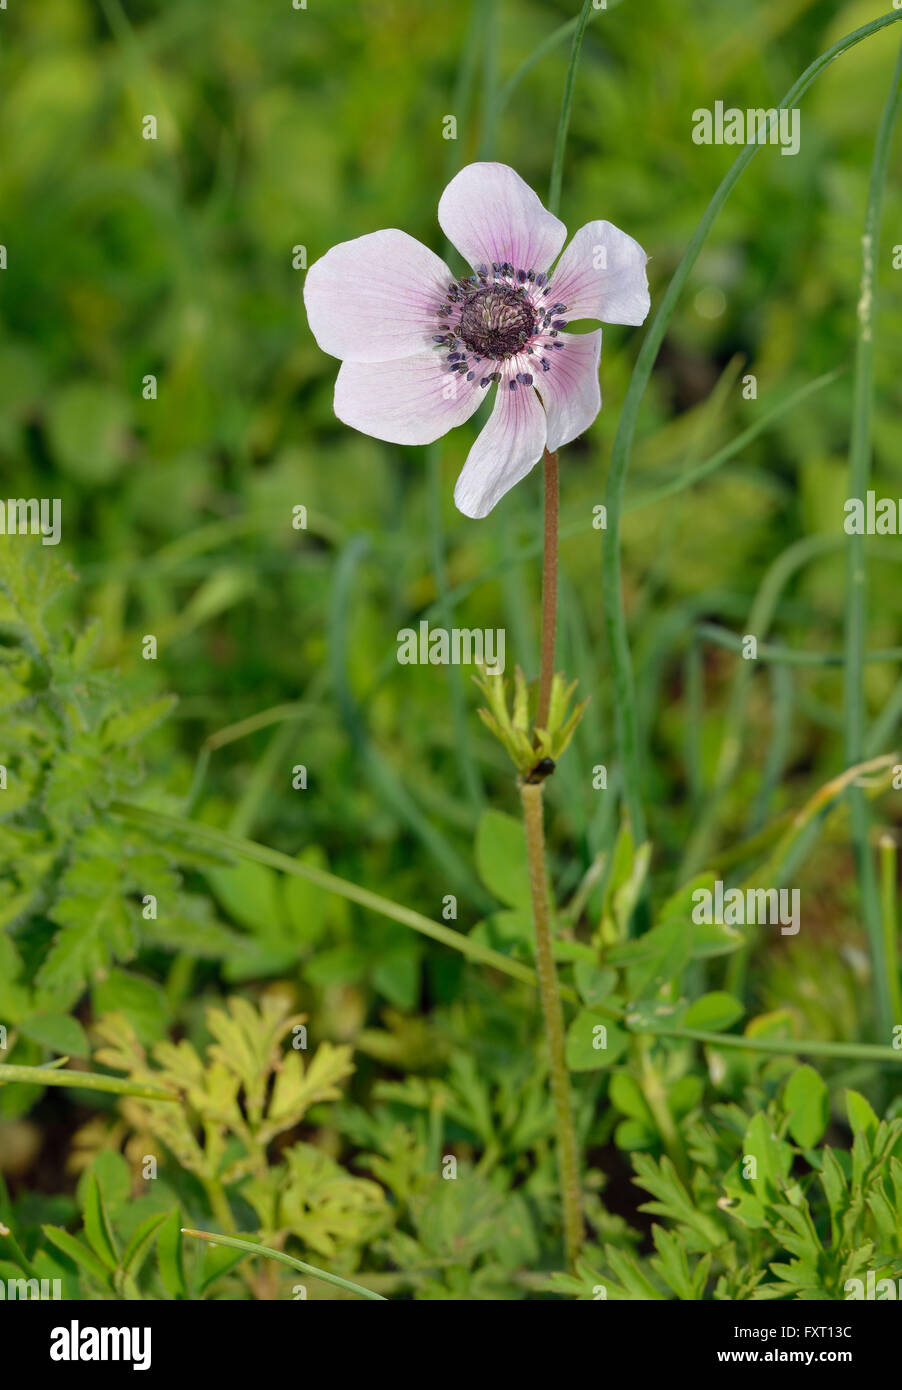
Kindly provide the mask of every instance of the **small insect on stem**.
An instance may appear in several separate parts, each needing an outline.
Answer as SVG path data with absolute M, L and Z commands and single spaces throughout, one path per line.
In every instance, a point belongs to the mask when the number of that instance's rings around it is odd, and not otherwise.
M 551 757 L 544 757 L 538 761 L 524 777 L 524 782 L 532 785 L 537 784 L 542 782 L 555 771 L 556 763 Z

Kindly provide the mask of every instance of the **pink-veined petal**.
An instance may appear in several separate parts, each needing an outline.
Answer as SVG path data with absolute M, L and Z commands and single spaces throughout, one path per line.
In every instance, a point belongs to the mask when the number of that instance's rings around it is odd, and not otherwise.
M 460 512 L 471 518 L 484 518 L 506 492 L 526 476 L 542 456 L 546 438 L 546 419 L 544 410 L 532 387 L 521 387 L 511 390 L 506 378 L 499 385 L 492 414 L 473 445 L 455 486 L 454 501 Z
M 438 330 L 437 308 L 447 297 L 447 288 L 453 277 L 441 258 L 401 229 L 381 230 L 334 246 L 308 269 L 304 287 L 304 298 L 310 327 L 321 350 L 346 361 L 369 362 L 396 360 L 423 350 Z
M 537 195 L 511 167 L 497 163 L 474 163 L 463 168 L 446 187 L 439 202 L 438 220 L 447 237 L 473 267 L 508 261 L 517 270 L 545 272 L 559 253 L 566 237 L 566 226 L 545 209 Z
M 599 329 L 587 334 L 560 333 L 557 342 L 564 344 L 563 348 L 546 352 L 545 357 L 550 363 L 550 370 L 536 375 L 535 383 L 544 403 L 547 416 L 547 448 L 552 452 L 576 438 L 592 424 L 601 409 L 601 397 L 598 373 L 603 332 Z
M 609 222 L 594 220 L 577 231 L 553 272 L 548 299 L 565 304 L 567 319 L 591 318 L 610 323 L 638 325 L 644 322 L 650 307 L 645 252 L 635 240 Z
M 398 444 L 417 445 L 430 443 L 466 420 L 475 412 L 485 395 L 477 380 L 469 383 L 462 374 L 448 372 L 441 351 L 437 347 L 396 361 L 375 363 L 343 362 L 335 384 L 334 407 L 336 416 L 351 427 L 379 439 Z

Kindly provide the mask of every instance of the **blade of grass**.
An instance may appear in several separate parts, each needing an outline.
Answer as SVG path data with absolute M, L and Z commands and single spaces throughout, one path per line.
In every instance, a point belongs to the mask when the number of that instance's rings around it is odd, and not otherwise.
M 713 786 L 708 789 L 701 811 L 683 857 L 679 872 L 680 882 L 689 879 L 709 857 L 717 818 L 723 796 L 732 784 L 742 753 L 742 731 L 744 714 L 755 665 L 752 661 L 742 661 L 737 664 L 730 693 Z M 771 623 L 783 592 L 795 574 L 807 563 L 842 546 L 841 537 L 815 535 L 805 537 L 789 546 L 775 559 L 766 572 L 748 614 L 746 631 L 755 634 L 760 645 Z
M 809 396 L 835 382 L 845 372 L 846 368 L 838 368 L 822 375 L 793 392 L 708 459 L 693 469 L 683 472 L 661 487 L 634 497 L 626 497 L 623 508 L 624 514 L 629 514 L 642 507 L 655 504 L 687 489 L 709 476 L 737 454 L 776 421 L 789 412 Z
M 308 701 L 287 703 L 272 707 L 218 730 L 206 738 L 200 748 L 190 788 L 183 804 L 183 813 L 189 816 L 197 803 L 206 775 L 213 752 L 275 723 L 299 720 L 305 716 L 313 716 L 316 712 L 315 706 Z
M 770 674 L 773 717 L 771 735 L 766 751 L 761 780 L 750 814 L 747 829 L 750 834 L 762 828 L 765 823 L 769 806 L 778 786 L 789 754 L 794 702 L 794 674 L 784 666 L 777 663 L 770 668 Z
M 869 730 L 864 750 L 867 757 L 875 756 L 887 741 L 893 741 L 897 725 L 902 717 L 902 680 L 900 680 Z
M 177 839 L 182 845 L 192 841 L 223 851 L 232 858 L 245 858 L 307 880 L 327 892 L 333 893 L 412 929 L 477 961 L 534 987 L 538 984 L 535 972 L 527 966 L 487 947 L 468 937 L 415 911 L 333 874 L 298 861 L 285 854 L 255 842 L 238 838 L 216 828 L 123 801 L 113 801 L 109 810 L 137 825 Z M 562 987 L 561 994 L 573 1002 L 579 1001 L 574 990 Z
M 902 1052 L 892 1048 L 867 1044 L 843 1043 L 818 1040 L 774 1039 L 761 1038 L 658 1025 L 649 1025 L 644 1020 L 640 1028 L 636 1027 L 635 1031 L 723 1047 L 762 1052 L 774 1055 L 805 1055 L 839 1059 L 864 1060 L 877 1064 L 888 1063 L 898 1066 L 902 1063 Z
M 877 786 L 885 789 L 891 784 L 897 753 L 890 753 L 846 769 L 817 790 L 793 817 L 766 860 L 755 868 L 742 885 L 743 891 L 756 888 L 767 888 L 784 884 L 813 846 L 827 817 L 850 787 L 861 787 L 863 797 L 874 788 L 865 780 L 869 774 L 874 776 Z M 747 932 L 743 946 L 731 956 L 727 972 L 727 987 L 733 993 L 741 996 L 745 989 L 746 975 L 751 953 L 761 934 L 759 928 L 751 928 Z
M 495 110 L 496 119 L 507 105 L 516 89 L 532 69 L 549 53 L 573 34 L 582 21 L 579 14 L 558 27 L 539 44 L 518 67 L 504 85 L 499 93 Z M 624 0 L 609 0 L 605 8 L 609 12 L 618 7 Z M 600 9 L 593 9 L 590 19 L 605 11 Z
M 557 214 L 560 206 L 564 160 L 576 77 L 585 30 L 593 10 L 593 0 L 584 0 L 583 8 L 576 22 L 562 99 L 553 155 L 547 207 L 551 212 Z
M 761 643 L 757 645 L 757 660 L 787 666 L 818 666 L 837 667 L 845 665 L 849 659 L 847 651 L 831 653 L 789 648 L 773 644 Z M 743 649 L 743 637 L 711 623 L 701 623 L 696 630 L 698 635 L 728 650 L 741 653 Z M 860 659 L 863 663 L 902 662 L 902 647 L 871 650 L 861 654 Z
M 491 911 L 494 905 L 452 843 L 428 819 L 389 763 L 372 744 L 366 722 L 349 685 L 347 673 L 348 628 L 351 608 L 351 591 L 357 567 L 367 548 L 366 537 L 356 536 L 341 553 L 335 568 L 328 624 L 328 641 L 333 690 L 344 723 L 347 729 L 357 763 L 365 772 L 386 807 L 390 808 L 419 840 L 459 893 L 484 911 Z
M 289 1267 L 372 1301 L 388 1301 L 383 1296 L 361 1285 L 299 1260 L 280 1251 L 249 1241 L 234 1237 L 206 1231 L 182 1228 L 181 1234 L 187 1236 L 241 1250 L 251 1254 L 271 1259 Z
M 636 719 L 634 681 L 622 591 L 620 525 L 625 481 L 640 407 L 671 318 L 694 265 L 714 223 L 732 191 L 760 147 L 754 144 L 746 145 L 715 192 L 679 264 L 640 349 L 620 415 L 609 466 L 606 495 L 607 523 L 602 552 L 603 601 L 611 655 L 618 748 L 622 765 L 625 801 L 635 840 L 642 843 L 646 837 L 642 787 L 642 771 Z M 780 109 L 791 108 L 825 68 L 850 48 L 902 18 L 902 11 L 884 15 L 846 35 L 811 63 L 779 104 Z
M 892 1010 L 892 1017 L 895 1023 L 902 1023 L 902 982 L 900 978 L 900 969 L 898 939 L 898 848 L 894 837 L 887 832 L 880 837 L 879 846 L 881 889 L 881 913 L 883 933 L 884 958 Z
M 480 160 L 493 159 L 496 137 L 496 131 L 499 112 L 496 96 L 498 80 L 498 65 L 499 45 L 497 40 L 499 0 L 478 0 L 483 17 L 484 27 L 482 86 L 482 127 L 478 149 Z
M 679 474 L 659 489 L 624 498 L 623 511 L 625 515 L 680 493 L 713 473 L 766 430 L 769 425 L 791 410 L 805 398 L 835 381 L 846 369 L 840 368 L 825 374 L 794 392 L 698 467 Z M 538 539 L 527 543 L 496 564 L 481 571 L 479 576 L 451 589 L 445 599 L 455 604 L 484 585 L 504 575 L 515 567 L 527 564 L 541 554 L 542 542 Z M 585 535 L 584 508 L 580 507 L 580 519 L 569 520 L 572 512 L 562 511 L 563 522 L 559 534 L 561 540 Z M 440 600 L 436 600 L 423 615 L 430 619 L 440 613 Z
M 483 159 L 490 157 L 494 140 L 492 125 L 494 110 L 496 0 L 473 0 L 468 27 L 454 90 L 453 109 L 465 126 L 472 112 L 480 46 L 483 51 L 483 111 L 478 158 Z M 446 539 L 442 507 L 442 450 L 440 440 L 427 447 L 427 485 L 431 532 L 432 559 L 439 618 L 447 629 L 454 627 L 454 604 L 449 595 L 446 561 Z M 455 761 L 470 805 L 477 814 L 484 804 L 484 790 L 474 755 L 461 669 L 453 664 L 447 671 L 447 683 L 456 755 Z M 446 152 L 446 182 L 450 181 L 460 162 L 457 141 L 448 141 Z M 442 255 L 447 260 L 453 248 L 446 238 Z
M 853 387 L 852 427 L 850 440 L 848 496 L 865 498 L 870 478 L 872 445 L 875 268 L 877 263 L 881 220 L 892 133 L 902 97 L 902 50 L 901 46 L 875 144 L 862 246 L 862 268 Z M 865 739 L 865 713 L 863 667 L 866 659 L 867 583 L 865 536 L 853 532 L 848 535 L 845 615 L 844 752 L 847 765 L 861 760 Z M 869 841 L 870 817 L 866 801 L 854 787 L 849 792 L 853 843 L 857 866 L 863 915 L 870 943 L 877 1029 L 882 1037 L 891 1037 L 893 1018 L 890 985 L 884 966 L 883 931 L 874 861 Z

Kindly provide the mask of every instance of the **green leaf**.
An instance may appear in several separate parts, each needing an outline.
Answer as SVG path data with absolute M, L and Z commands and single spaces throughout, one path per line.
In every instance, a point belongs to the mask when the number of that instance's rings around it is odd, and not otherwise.
M 574 970 L 574 978 L 576 986 L 584 1002 L 589 1006 L 599 1003 L 609 995 L 617 984 L 617 975 L 615 971 L 584 960 L 577 960 Z
M 98 1183 L 106 1210 L 110 1214 L 111 1220 L 115 1221 L 118 1213 L 129 1201 L 131 1196 L 132 1177 L 129 1164 L 120 1152 L 109 1149 L 103 1149 L 96 1154 L 89 1167 L 82 1176 L 77 1187 L 76 1194 L 80 1207 L 84 1208 L 86 1197 L 86 1187 L 89 1176 L 92 1172 Z
M 154 1213 L 141 1222 L 130 1239 L 123 1254 L 120 1267 L 123 1274 L 136 1278 L 146 1257 L 150 1250 L 155 1236 L 167 1217 L 167 1213 Z
M 630 1152 L 652 1150 L 657 1146 L 658 1138 L 656 1129 L 633 1118 L 627 1118 L 619 1123 L 616 1127 L 614 1136 L 617 1147 L 626 1152 Z
M 81 483 L 95 485 L 108 482 L 120 471 L 127 458 L 126 434 L 129 412 L 129 402 L 120 392 L 100 383 L 82 381 L 69 384 L 51 395 L 47 416 L 48 432 L 51 450 L 62 471 Z
M 477 828 L 475 853 L 477 869 L 482 883 L 502 902 L 509 907 L 530 908 L 530 892 L 526 844 L 524 827 L 520 821 L 500 811 L 489 809 L 482 814 Z
M 680 1120 L 700 1103 L 704 1090 L 704 1082 L 701 1077 L 689 1074 L 683 1077 L 672 1086 L 668 1088 L 667 1095 L 668 1106 L 676 1119 Z
M 233 920 L 257 935 L 270 939 L 284 936 L 284 926 L 279 878 L 275 870 L 246 859 L 236 866 L 207 870 L 206 876 L 217 899 Z
M 178 1207 L 174 1207 L 165 1217 L 157 1237 L 157 1263 L 163 1286 L 173 1299 L 186 1299 L 190 1296 L 184 1268 L 183 1253 L 183 1241 L 181 1231 L 181 1214 Z
M 107 722 L 103 729 L 102 740 L 105 747 L 123 747 L 135 742 L 141 738 L 152 728 L 166 718 L 176 703 L 175 696 L 165 696 L 130 711 L 114 714 Z
M 628 1072 L 618 1071 L 612 1075 L 609 1088 L 609 1098 L 619 1111 L 641 1122 L 653 1130 L 654 1126 L 653 1117 L 638 1083 Z
M 620 1301 L 662 1301 L 666 1299 L 666 1295 L 657 1289 L 641 1268 L 637 1260 L 632 1256 L 611 1246 L 605 1246 L 605 1255 L 609 1265 L 619 1281 L 622 1290 Z
M 85 1233 L 91 1246 L 102 1262 L 111 1271 L 115 1270 L 119 1262 L 119 1255 L 98 1182 L 94 1173 L 89 1173 L 83 1192 L 83 1216 Z
M 743 1158 L 750 1157 L 755 1159 L 755 1177 L 747 1180 L 751 1185 L 751 1189 L 758 1200 L 769 1205 L 785 1200 L 784 1186 L 792 1161 L 792 1151 L 789 1145 L 778 1139 L 773 1132 L 771 1122 L 765 1114 L 759 1112 L 752 1119 L 746 1131 L 743 1142 Z
M 575 1017 L 568 1030 L 566 1044 L 566 1059 L 569 1069 L 579 1071 L 601 1069 L 611 1065 L 625 1050 L 629 1041 L 629 1035 L 607 1019 L 589 1010 L 583 1010 Z
M 21 1022 L 19 1028 L 23 1035 L 58 1054 L 85 1057 L 90 1056 L 90 1045 L 81 1024 L 74 1018 L 68 1015 L 56 1014 L 32 1014 Z
M 420 953 L 416 945 L 401 944 L 398 948 L 383 956 L 374 968 L 372 979 L 375 987 L 398 1009 L 410 1012 L 415 1008 L 420 988 Z
M 92 989 L 92 1004 L 95 1015 L 116 1012 L 123 1013 L 134 1029 L 142 1045 L 149 1046 L 164 1036 L 169 1026 L 171 1011 L 164 991 L 151 980 L 114 968 Z
M 827 1087 L 818 1072 L 809 1065 L 803 1065 L 793 1072 L 786 1084 L 783 1097 L 783 1104 L 789 1117 L 788 1128 L 792 1137 L 802 1148 L 813 1148 L 821 1139 L 829 1121 L 829 1096 Z
M 863 1133 L 869 1141 L 873 1141 L 876 1134 L 879 1122 L 877 1116 L 868 1102 L 861 1094 L 849 1088 L 846 1093 L 846 1101 L 849 1124 L 855 1134 Z
M 304 878 L 286 875 L 283 881 L 283 895 L 286 918 L 295 941 L 315 945 L 329 928 L 330 912 L 334 912 L 334 900 L 320 888 Z M 299 862 L 327 872 L 329 867 L 326 855 L 318 845 L 312 845 L 297 856 Z
M 614 902 L 620 890 L 629 883 L 634 870 L 635 858 L 635 847 L 629 824 L 623 821 L 618 831 L 604 888 L 600 926 L 603 940 L 609 944 L 622 940 L 625 934 L 619 930 L 619 924 L 614 915 Z
M 651 858 L 651 845 L 646 843 L 637 848 L 631 865 L 629 877 L 618 886 L 612 897 L 613 913 L 617 929 L 617 936 L 621 941 L 628 937 L 631 918 L 641 895 Z
M 63 1229 L 45 1224 L 42 1229 L 49 1240 L 79 1267 L 86 1271 L 107 1289 L 112 1290 L 111 1270 L 106 1269 L 91 1251 L 73 1236 Z
M 690 957 L 692 940 L 690 935 L 675 922 L 656 927 L 642 936 L 635 944 L 646 943 L 650 953 L 645 958 L 629 965 L 627 971 L 627 991 L 630 998 L 637 1002 L 649 996 L 657 996 L 662 988 L 678 980 Z
M 199 1280 L 195 1271 L 195 1279 L 198 1296 L 203 1295 L 212 1284 L 236 1266 L 243 1257 L 243 1251 L 218 1244 L 210 1244 L 207 1248 Z
M 698 923 L 693 920 L 693 911 L 696 906 L 692 896 L 701 889 L 713 893 L 715 878 L 714 874 L 709 871 L 697 876 L 685 884 L 664 903 L 656 919 L 656 926 L 679 926 L 691 939 L 691 954 L 694 959 L 702 959 L 732 953 L 743 943 L 743 935 L 734 928 L 718 923 Z
M 683 1019 L 683 1026 L 704 1031 L 724 1031 L 739 1019 L 744 1011 L 742 1003 L 732 995 L 722 991 L 713 991 L 702 996 L 691 1005 Z

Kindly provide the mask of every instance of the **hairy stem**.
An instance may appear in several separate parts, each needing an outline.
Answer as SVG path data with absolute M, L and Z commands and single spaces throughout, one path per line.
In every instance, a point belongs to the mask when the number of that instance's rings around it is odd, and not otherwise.
M 150 1085 L 144 1085 L 122 1078 L 76 1070 L 11 1064 L 1 1064 L 0 1069 L 0 1086 L 10 1083 L 22 1083 L 40 1086 L 74 1087 L 117 1094 L 135 1096 L 142 1099 L 175 1103 L 181 1098 L 172 1092 Z
M 563 1210 L 566 1259 L 569 1269 L 574 1267 L 582 1245 L 583 1226 L 576 1140 L 571 1101 L 570 1081 L 565 1056 L 563 1010 L 558 988 L 552 941 L 552 917 L 546 864 L 543 819 L 543 784 L 520 783 L 525 827 L 534 923 L 537 973 L 550 1059 L 550 1084 L 555 1113 L 559 1177 Z
M 556 636 L 559 509 L 559 478 L 557 454 L 546 451 L 544 457 L 544 518 L 541 658 L 539 692 L 536 727 L 542 729 L 547 727 L 553 677 Z

